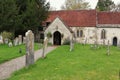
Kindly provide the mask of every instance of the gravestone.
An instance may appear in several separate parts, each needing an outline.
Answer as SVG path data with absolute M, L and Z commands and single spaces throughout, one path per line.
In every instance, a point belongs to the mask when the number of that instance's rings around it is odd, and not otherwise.
M 23 44 L 22 43 L 22 35 L 19 35 L 18 37 L 19 45 Z
M 6 37 L 4 40 L 5 44 L 8 44 L 9 41 Z
M 23 37 L 23 44 L 27 43 L 26 42 L 26 37 Z
M 45 58 L 47 56 L 45 55 L 47 48 L 48 42 L 48 38 L 46 37 L 45 37 L 43 45 L 43 49 L 42 58 Z
M 18 37 L 17 36 L 14 40 L 14 46 L 17 46 L 19 42 Z
M 9 42 L 8 45 L 10 47 L 14 46 L 13 45 L 12 42 Z
M 105 46 L 105 39 L 103 39 L 103 46 Z
M 120 50 L 120 42 L 119 40 L 118 47 Z
M 28 66 L 32 64 L 34 64 L 34 35 L 31 30 L 28 30 L 25 35 L 26 35 L 26 66 Z
M 4 37 L 0 36 L 0 44 L 3 44 L 3 38 Z
M 74 47 L 74 43 L 73 34 L 70 40 L 70 51 L 73 51 Z
M 84 41 L 84 45 L 86 45 L 87 41 L 87 37 Z
M 107 54 L 109 57 L 110 53 L 110 46 L 109 41 L 108 39 L 107 50 Z

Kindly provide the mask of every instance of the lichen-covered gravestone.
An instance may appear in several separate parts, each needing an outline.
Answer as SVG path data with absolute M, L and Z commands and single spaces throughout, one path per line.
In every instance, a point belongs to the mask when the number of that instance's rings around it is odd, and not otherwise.
M 26 66 L 28 66 L 32 64 L 34 64 L 34 35 L 31 30 L 28 30 L 28 32 L 26 32 Z
M 47 49 L 48 42 L 48 38 L 46 36 L 44 40 L 43 49 L 42 58 L 43 58 L 47 57 L 45 55 L 45 53 Z
M 18 37 L 19 41 L 19 45 L 23 44 L 22 43 L 22 35 L 19 35 Z

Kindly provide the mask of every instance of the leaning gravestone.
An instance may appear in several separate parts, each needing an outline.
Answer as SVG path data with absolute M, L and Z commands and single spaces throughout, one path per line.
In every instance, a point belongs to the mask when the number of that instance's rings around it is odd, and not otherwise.
M 22 43 L 22 35 L 19 35 L 18 37 L 19 41 L 18 39 L 19 42 L 19 45 L 23 44 Z
M 48 38 L 46 37 L 45 37 L 43 45 L 43 49 L 42 58 L 45 58 L 45 54 L 47 47 L 48 42 Z
M 25 36 L 26 34 L 26 66 L 28 66 L 32 64 L 34 64 L 34 35 L 31 30 L 28 30 L 28 32 L 26 32 Z

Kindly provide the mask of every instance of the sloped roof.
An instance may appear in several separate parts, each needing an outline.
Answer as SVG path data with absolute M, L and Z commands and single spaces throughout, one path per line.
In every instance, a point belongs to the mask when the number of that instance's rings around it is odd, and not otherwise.
M 60 11 L 51 11 L 48 18 L 46 22 L 51 22 L 57 17 L 61 18 L 63 22 L 67 25 L 71 27 L 81 27 L 79 26 L 84 27 L 95 27 L 96 25 L 96 10 L 64 10 Z
M 120 12 L 98 12 L 98 24 L 120 24 Z

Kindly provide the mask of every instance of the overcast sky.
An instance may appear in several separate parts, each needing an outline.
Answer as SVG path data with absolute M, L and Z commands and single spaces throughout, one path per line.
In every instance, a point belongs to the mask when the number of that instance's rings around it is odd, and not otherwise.
M 55 10 L 60 10 L 61 6 L 64 4 L 65 0 L 46 0 L 49 1 L 51 6 L 55 8 L 57 9 Z M 85 0 L 90 3 L 92 9 L 94 9 L 98 1 L 99 0 Z M 115 4 L 116 4 L 120 3 L 120 0 L 111 0 L 115 2 Z

